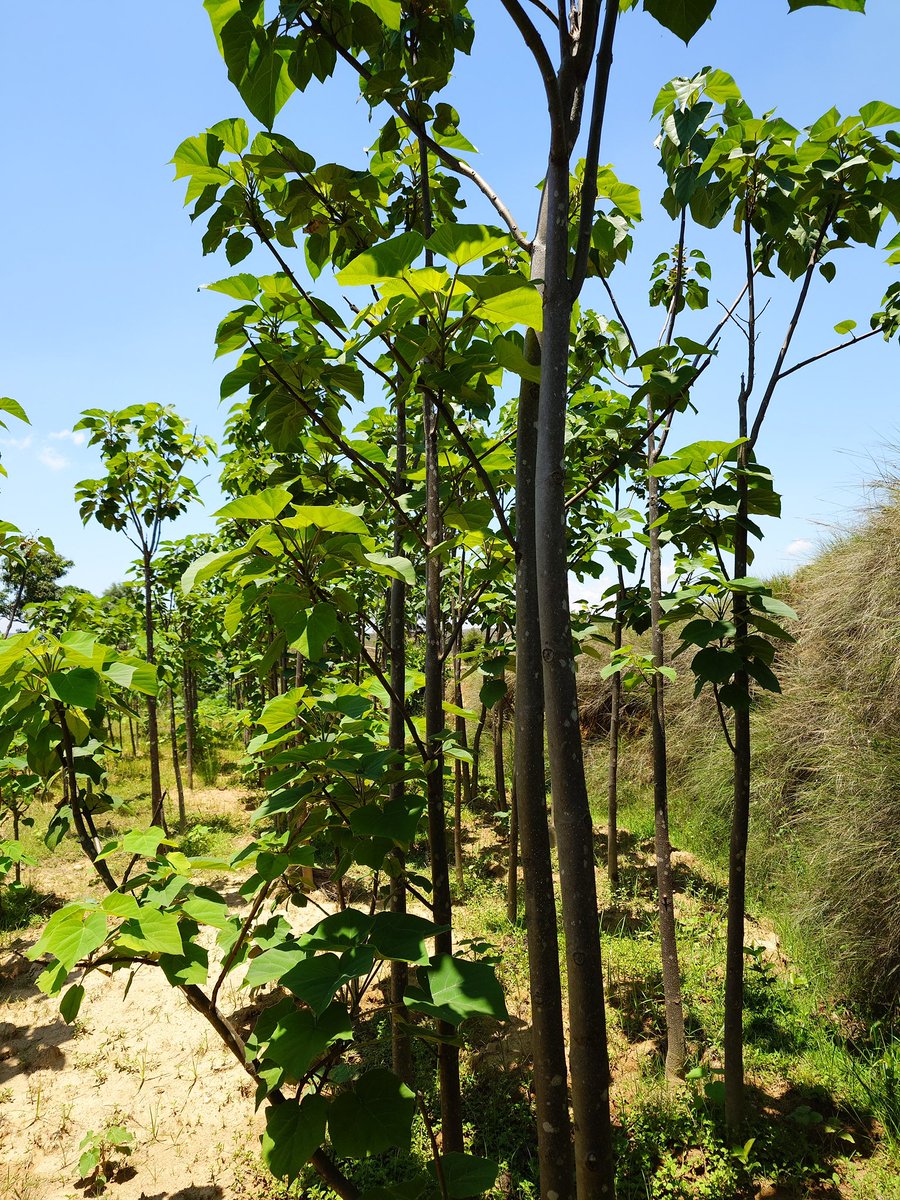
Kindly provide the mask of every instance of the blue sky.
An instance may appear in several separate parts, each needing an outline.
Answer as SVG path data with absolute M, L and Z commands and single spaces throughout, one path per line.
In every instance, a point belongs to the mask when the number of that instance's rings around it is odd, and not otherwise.
M 72 498 L 75 481 L 96 472 L 96 456 L 70 433 L 81 409 L 156 400 L 173 403 L 203 431 L 218 438 L 225 413 L 218 406 L 218 383 L 225 365 L 213 361 L 212 335 L 224 301 L 197 287 L 231 272 L 222 256 L 204 260 L 168 161 L 181 139 L 243 109 L 224 72 L 200 0 L 158 0 L 150 6 L 103 2 L 69 6 L 58 1 L 48 6 L 8 5 L 2 20 L 7 52 L 0 87 L 5 124 L 5 235 L 0 244 L 1 393 L 19 399 L 31 416 L 31 429 L 11 427 L 1 445 L 9 479 L 2 484 L 0 515 L 26 530 L 52 535 L 60 551 L 77 561 L 70 580 L 97 591 L 123 575 L 131 556 L 125 538 L 81 524 Z M 900 40 L 900 7 L 891 0 L 869 0 L 869 16 L 812 8 L 788 17 L 786 0 L 720 0 L 715 17 L 687 48 L 641 12 L 622 20 L 602 158 L 643 191 L 646 218 L 631 266 L 614 282 L 633 326 L 656 338 L 660 316 L 646 309 L 646 281 L 652 259 L 676 240 L 661 207 L 650 108 L 661 83 L 710 63 L 733 73 L 755 111 L 775 108 L 796 125 L 808 124 L 834 103 L 846 113 L 875 98 L 900 103 L 895 56 Z M 791 567 L 828 524 L 846 522 L 897 435 L 898 349 L 874 339 L 792 379 L 778 394 L 759 449 L 784 496 L 784 520 L 771 532 L 757 565 L 765 571 Z M 481 150 L 479 165 L 527 229 L 533 221 L 547 121 L 535 74 L 497 0 L 473 0 L 478 35 L 472 58 L 460 60 L 449 97 L 461 113 L 463 131 Z M 329 86 L 292 98 L 278 125 L 321 160 L 359 164 L 373 129 L 351 79 L 341 72 Z M 832 344 L 834 323 L 852 316 L 864 327 L 893 275 L 879 256 L 864 252 L 842 265 L 836 283 L 819 287 L 796 343 L 798 358 Z M 707 376 L 701 415 L 673 434 L 673 445 L 702 436 L 730 437 L 739 344 L 732 338 Z M 730 301 L 738 289 L 727 235 L 702 233 L 693 240 L 714 262 L 713 296 Z M 176 532 L 206 527 L 217 497 L 214 474 L 201 486 L 208 509 L 193 508 Z M 789 296 L 767 310 L 765 351 L 782 333 Z M 487 209 L 473 196 L 470 219 L 491 219 Z M 685 331 L 699 334 L 713 322 L 707 316 Z

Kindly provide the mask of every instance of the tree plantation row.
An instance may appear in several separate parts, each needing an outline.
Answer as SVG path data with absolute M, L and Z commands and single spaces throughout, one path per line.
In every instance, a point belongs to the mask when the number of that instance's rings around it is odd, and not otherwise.
M 705 1085 L 729 1154 L 730 1188 L 752 1186 L 754 1094 L 745 1075 L 746 1001 L 762 968 L 747 944 L 747 858 L 759 712 L 777 693 L 797 614 L 752 567 L 765 522 L 780 516 L 778 485 L 765 465 L 767 419 L 786 379 L 807 371 L 827 387 L 827 358 L 900 333 L 900 281 L 833 328 L 814 329 L 810 298 L 838 281 L 848 253 L 900 265 L 900 110 L 877 98 L 846 117 L 833 108 L 805 129 L 773 109 L 754 115 L 728 72 L 710 66 L 662 85 L 652 111 L 659 192 L 647 199 L 604 162 L 608 93 L 628 90 L 613 57 L 620 26 L 665 27 L 686 42 L 716 13 L 716 0 L 577 0 L 573 5 L 503 0 L 509 36 L 523 43 L 548 115 L 534 202 L 498 195 L 446 94 L 457 57 L 470 53 L 477 28 L 461 0 L 204 0 L 226 71 L 246 112 L 184 140 L 172 160 L 207 255 L 222 251 L 234 273 L 205 286 L 224 302 L 215 340 L 228 416 L 222 452 L 177 408 L 159 403 L 83 411 L 79 421 L 99 470 L 75 489 L 81 516 L 132 542 L 136 579 L 99 598 L 53 583 L 66 568 L 48 541 L 3 526 L 6 635 L 0 643 L 0 865 L 12 894 L 32 862 L 22 842 L 32 805 L 53 798 L 46 846 L 77 840 L 99 886 L 52 913 L 28 957 L 44 964 L 37 985 L 75 1023 L 90 972 L 159 972 L 242 1067 L 266 1116 L 261 1158 L 275 1178 L 345 1197 L 460 1200 L 496 1189 L 499 1165 L 474 1135 L 466 1085 L 469 1030 L 510 1020 L 493 945 L 460 932 L 459 904 L 472 871 L 471 814 L 498 831 L 509 927 L 524 930 L 530 1002 L 529 1102 L 537 1153 L 533 1194 L 555 1200 L 689 1194 L 632 1188 L 613 1111 L 598 882 L 624 896 L 618 814 L 629 703 L 642 705 L 651 772 L 654 897 L 666 1087 L 677 1093 L 686 1077 Z M 708 712 L 728 766 L 730 851 L 715 915 L 725 923 L 721 1034 L 701 1062 L 686 1007 L 676 864 L 669 832 L 668 699 L 677 685 L 679 712 Z M 229 710 L 257 807 L 231 856 L 188 852 L 189 797 L 207 738 L 197 707 L 214 696 Z M 329 89 L 357 89 L 370 123 L 368 151 L 352 164 L 321 163 L 284 131 L 303 98 L 327 112 Z M 605 847 L 595 838 L 578 685 L 591 660 L 605 682 Z M 194 479 L 218 455 L 223 503 L 215 532 L 172 539 L 168 526 L 198 498 Z M 148 804 L 125 804 L 110 777 L 145 745 Z M 371 1160 L 408 1148 L 414 1128 L 425 1130 L 416 1170 L 371 1183 Z M 325 877 L 337 888 L 334 908 L 299 933 L 291 921 Z M 684 418 L 715 403 L 720 439 L 679 443 Z M 671 219 L 669 244 L 647 247 L 641 217 L 649 198 Z M 866 0 L 789 0 L 789 9 L 833 8 L 834 37 Z M 644 313 L 629 312 L 639 247 L 653 255 Z M 237 987 L 259 1008 L 248 1035 L 232 1018 L 224 996 Z M 600 603 L 569 605 L 570 580 L 599 580 Z M 9 422 L 28 420 L 19 402 L 4 400 Z M 890 973 L 870 999 L 890 1005 Z M 162 760 L 172 761 L 173 789 L 163 788 Z

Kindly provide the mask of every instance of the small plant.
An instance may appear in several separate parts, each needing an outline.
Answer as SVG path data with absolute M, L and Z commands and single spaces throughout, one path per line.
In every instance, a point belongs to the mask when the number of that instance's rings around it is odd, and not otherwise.
M 99 1132 L 89 1131 L 80 1143 L 79 1174 L 81 1179 L 86 1181 L 88 1194 L 98 1196 L 102 1194 L 106 1186 L 122 1167 L 133 1147 L 134 1135 L 124 1127 L 119 1125 L 111 1125 Z

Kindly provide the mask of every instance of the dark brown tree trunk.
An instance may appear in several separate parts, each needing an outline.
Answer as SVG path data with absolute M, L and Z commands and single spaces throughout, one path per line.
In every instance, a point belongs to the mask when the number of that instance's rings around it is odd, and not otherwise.
M 518 920 L 518 880 L 519 846 L 518 810 L 515 780 L 513 782 L 509 812 L 508 855 L 507 897 L 507 917 L 512 924 Z
M 196 701 L 194 691 L 194 681 L 193 672 L 189 664 L 184 662 L 182 674 L 185 728 L 185 760 L 188 788 L 193 791 L 194 785 L 195 710 Z
M 669 1080 L 683 1078 L 686 1052 L 683 1006 L 674 909 L 674 887 L 669 829 L 667 759 L 663 678 L 657 671 L 664 665 L 664 641 L 662 627 L 662 607 L 661 546 L 657 521 L 659 517 L 659 484 L 651 469 L 648 473 L 649 572 L 652 652 L 657 673 L 653 677 L 651 692 L 651 714 L 657 889 L 663 983 L 667 1029 L 666 1076 Z M 652 431 L 653 407 L 648 404 L 648 419 L 651 425 L 647 443 L 649 468 L 654 465 L 657 457 L 656 440 Z
M 480 766 L 482 738 L 487 719 L 487 707 L 481 703 L 479 715 L 472 743 L 472 761 L 471 768 L 466 764 L 467 769 L 465 776 L 467 787 L 467 801 L 471 806 L 477 802 L 480 792 Z M 465 723 L 463 719 L 463 726 L 465 729 Z
M 503 697 L 494 708 L 493 729 L 493 755 L 494 783 L 497 800 L 497 807 L 499 812 L 506 812 L 508 807 L 507 797 L 503 743 L 506 713 L 508 705 L 507 699 Z
M 547 241 L 543 299 L 542 373 L 537 427 L 535 537 L 539 615 L 547 733 L 566 949 L 569 1006 L 569 1055 L 575 1136 L 576 1181 L 579 1200 L 613 1197 L 615 1181 L 609 1099 L 610 1075 L 607 1042 L 592 825 L 584 769 L 569 607 L 564 467 L 570 330 L 573 302 L 567 271 L 568 247 L 569 159 L 557 143 L 550 156 L 543 192 L 547 209 Z
M 72 736 L 66 721 L 66 714 L 62 704 L 56 703 L 56 711 L 61 730 L 61 746 L 60 753 L 64 774 L 64 798 L 67 798 L 72 814 L 77 836 L 83 850 L 106 887 L 112 892 L 117 886 L 105 859 L 98 858 L 99 846 L 92 837 L 86 820 L 77 781 Z
M 575 1186 L 568 1099 L 556 912 L 545 785 L 544 757 L 543 688 L 535 552 L 535 459 L 538 417 L 538 385 L 524 381 L 520 389 L 517 429 L 516 474 L 516 528 L 517 550 L 516 599 L 515 748 L 515 784 L 521 846 L 532 1021 L 535 1101 L 541 1196 L 575 1200 Z M 533 364 L 541 360 L 536 336 L 529 331 L 525 351 Z M 535 255 L 533 273 L 540 279 L 543 264 L 540 254 Z
M 17 805 L 14 804 L 12 811 L 13 831 L 13 840 L 18 844 L 20 829 L 20 814 Z M 14 865 L 14 880 L 17 885 L 21 884 L 21 862 L 17 859 Z M 0 796 L 0 801 L 2 801 L 2 796 Z
M 426 390 L 424 397 L 426 498 L 426 594 L 425 707 L 426 746 L 428 754 L 427 801 L 434 921 L 448 929 L 435 936 L 436 954 L 452 954 L 452 914 L 444 791 L 444 757 L 441 739 L 445 724 L 444 715 L 443 627 L 441 605 L 441 561 L 435 550 L 443 538 L 440 500 L 438 414 L 433 398 Z M 463 1150 L 463 1141 L 458 1048 L 442 1039 L 438 1052 L 442 1123 L 442 1148 L 445 1152 Z M 438 1021 L 438 1034 L 446 1040 L 454 1036 L 453 1026 Z
M 173 764 L 173 772 L 175 780 L 178 804 L 179 818 L 179 828 L 184 831 L 186 824 L 185 797 L 179 758 L 179 752 L 174 689 L 169 687 L 169 698 L 170 735 Z
M 607 846 L 607 872 L 610 886 L 615 889 L 618 885 L 618 779 L 621 701 L 622 686 L 620 672 L 615 672 L 611 679 L 610 706 L 610 719 L 608 743 L 609 756 L 608 765 L 608 823 Z M 613 628 L 613 651 L 621 650 L 623 614 L 625 594 L 623 568 L 617 566 L 617 587 Z M 620 486 L 617 478 L 615 485 L 614 503 L 617 511 L 620 505 Z
M 133 758 L 136 758 L 137 754 L 137 750 L 134 726 L 131 714 L 129 712 L 128 719 L 128 723 L 130 738 L 131 749 Z
M 471 777 L 466 769 L 469 765 L 458 759 L 454 759 L 454 863 L 456 882 L 460 890 L 464 884 L 462 825 L 462 815 L 463 797 L 471 805 Z M 453 673 L 453 705 L 458 708 L 463 708 L 461 647 L 462 633 L 461 627 L 452 649 Z M 467 730 L 465 717 L 455 714 L 455 738 L 460 747 L 467 748 Z M 461 613 L 464 593 L 465 553 L 463 549 L 460 558 L 457 600 L 458 604 L 458 618 Z
M 154 826 L 165 828 L 164 802 L 161 781 L 157 697 L 147 696 L 148 720 L 148 747 L 150 762 L 151 790 L 151 821 Z M 143 556 L 144 594 L 144 615 L 147 663 L 155 664 L 154 637 L 154 623 L 152 607 L 152 589 L 153 585 L 152 564 L 149 551 L 145 550 Z
M 726 1123 L 732 1136 L 737 1136 L 744 1118 L 743 1009 L 746 887 L 746 861 L 749 825 L 751 769 L 750 680 L 746 671 L 735 672 L 734 685 L 744 698 L 744 703 L 734 709 L 734 794 L 729 859 L 729 874 L 726 949 L 725 1020 L 724 1028 L 725 1106 Z M 748 459 L 746 443 L 739 448 L 738 509 L 734 540 L 734 578 L 746 578 L 748 569 L 748 491 L 745 470 Z M 747 601 L 740 591 L 734 591 L 735 645 L 741 646 L 748 635 Z M 747 412 L 746 397 L 742 391 L 740 409 L 740 436 L 747 436 Z
M 406 704 L 406 585 L 401 579 L 392 579 L 389 595 L 389 624 L 388 633 L 392 697 L 389 712 L 389 747 L 404 759 L 406 750 L 405 708 Z M 410 1038 L 405 1030 L 406 1014 L 404 999 L 408 985 L 408 964 L 392 960 L 390 987 L 392 1024 L 392 1061 L 394 1072 L 410 1087 L 414 1082 L 414 1069 Z M 406 398 L 401 392 L 397 398 L 396 414 L 397 420 L 394 486 L 395 495 L 400 496 L 406 488 L 407 433 Z M 394 854 L 396 873 L 392 880 L 390 902 L 391 912 L 406 913 L 405 855 L 398 849 Z M 400 777 L 391 786 L 391 802 L 399 807 L 406 801 L 405 783 Z M 394 517 L 393 554 L 398 557 L 403 551 L 402 526 L 398 515 Z

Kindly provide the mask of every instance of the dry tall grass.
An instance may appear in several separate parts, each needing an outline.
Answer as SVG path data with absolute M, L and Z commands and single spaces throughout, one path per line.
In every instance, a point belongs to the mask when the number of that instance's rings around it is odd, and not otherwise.
M 900 999 L 900 485 L 885 486 L 883 502 L 788 581 L 779 580 L 776 589 L 798 612 L 794 645 L 780 649 L 776 669 L 784 686 L 781 697 L 762 697 L 754 713 L 754 777 L 749 867 L 756 894 L 768 893 L 811 947 L 819 948 L 837 985 L 866 999 L 891 1004 Z M 731 798 L 731 759 L 710 698 L 692 699 L 692 679 L 686 661 L 676 660 L 680 678 L 667 691 L 669 761 L 676 827 L 689 828 L 699 851 L 727 853 Z M 599 677 L 599 665 L 585 659 L 579 671 L 583 723 L 588 734 L 601 739 L 608 729 L 608 686 Z M 643 711 L 647 699 L 633 692 L 630 727 L 626 730 L 628 778 L 637 785 L 650 782 Z

